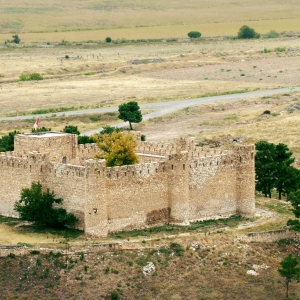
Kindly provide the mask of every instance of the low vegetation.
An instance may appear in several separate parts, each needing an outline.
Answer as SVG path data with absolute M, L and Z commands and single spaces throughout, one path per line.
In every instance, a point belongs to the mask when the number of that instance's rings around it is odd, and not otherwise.
M 191 31 L 187 33 L 188 37 L 193 38 L 200 38 L 201 37 L 201 33 L 198 31 Z
M 22 81 L 32 81 L 37 80 L 35 81 L 43 80 L 43 77 L 38 73 L 32 73 L 30 74 L 24 74 L 20 75 L 19 80 Z
M 260 36 L 260 34 L 258 33 L 252 28 L 246 25 L 243 25 L 239 30 L 237 37 L 240 39 L 248 39 L 259 38 Z
M 57 228 L 70 227 L 74 227 L 79 220 L 71 213 L 67 213 L 65 209 L 61 208 L 54 208 L 52 204 L 61 204 L 64 200 L 61 198 L 56 198 L 55 194 L 47 189 L 45 193 L 42 190 L 42 185 L 38 182 L 32 182 L 31 188 L 23 188 L 21 192 L 21 196 L 20 200 L 16 202 L 14 206 L 14 210 L 19 213 L 20 219 L 28 221 L 33 222 L 38 225 L 48 227 Z

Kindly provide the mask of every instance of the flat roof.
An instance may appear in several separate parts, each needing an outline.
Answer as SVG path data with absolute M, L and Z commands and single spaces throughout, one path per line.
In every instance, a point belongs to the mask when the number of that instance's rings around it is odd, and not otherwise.
M 54 137 L 63 136 L 72 135 L 68 133 L 58 132 L 38 132 L 36 133 L 22 134 L 18 134 L 18 136 L 24 136 L 32 138 L 45 138 Z

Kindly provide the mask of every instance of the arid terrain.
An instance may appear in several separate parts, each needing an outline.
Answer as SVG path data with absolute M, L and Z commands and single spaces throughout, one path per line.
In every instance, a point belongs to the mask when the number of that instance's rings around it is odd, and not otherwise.
M 81 1 L 63 2 L 55 0 L 29 2 L 18 0 L 13 5 L 6 0 L 0 0 L 0 117 L 15 116 L 29 116 L 24 120 L 19 118 L 0 122 L 0 137 L 15 129 L 25 133 L 32 131 L 35 116 L 51 112 L 51 116 L 41 118 L 40 125 L 59 132 L 67 125 L 76 125 L 81 132 L 119 123 L 118 114 L 114 112 L 57 116 L 61 112 L 115 106 L 130 101 L 146 103 L 282 88 L 287 90 L 279 95 L 227 101 L 188 107 L 171 114 L 134 124 L 134 129 L 144 133 L 148 141 L 165 141 L 179 137 L 193 136 L 198 144 L 210 147 L 228 147 L 232 143 L 254 143 L 260 140 L 287 144 L 299 162 L 300 156 L 299 126 L 300 114 L 300 93 L 292 88 L 300 85 L 300 60 L 299 1 L 227 1 L 159 1 Z M 266 198 L 256 194 L 256 217 L 248 219 L 237 216 L 227 219 L 198 222 L 182 227 L 169 224 L 161 227 L 110 234 L 107 238 L 92 239 L 79 231 L 56 231 L 41 228 L 10 218 L 0 217 L 0 300 L 20 299 L 129 299 L 229 299 L 283 299 L 285 295 L 284 279 L 278 273 L 279 262 L 289 253 L 299 256 L 300 244 L 297 236 L 277 242 L 256 242 L 245 239 L 249 233 L 284 229 L 288 219 L 293 218 L 290 203 Z M 234 39 L 243 24 L 247 24 L 262 34 L 260 39 L 246 40 Z M 20 81 L 20 74 L 39 73 L 44 79 L 39 81 Z M 290 299 L 300 299 L 300 285 L 293 281 L 290 287 Z M 202 34 L 201 39 L 192 40 L 187 38 L 187 32 L 198 29 Z M 22 40 L 18 45 L 8 42 L 16 32 Z M 278 37 L 268 38 L 269 30 L 276 30 Z M 113 43 L 105 43 L 105 37 L 112 37 Z

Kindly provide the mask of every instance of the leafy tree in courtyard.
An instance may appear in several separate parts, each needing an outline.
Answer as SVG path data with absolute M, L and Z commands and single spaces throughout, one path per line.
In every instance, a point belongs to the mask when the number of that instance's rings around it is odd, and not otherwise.
M 278 271 L 282 277 L 285 277 L 286 291 L 286 298 L 290 297 L 289 296 L 289 283 L 293 280 L 299 280 L 300 270 L 299 266 L 298 268 L 297 266 L 299 262 L 298 259 L 291 254 L 288 255 L 288 256 L 283 259 L 280 263 L 280 264 L 282 268 L 279 268 Z
M 238 36 L 238 38 L 242 39 L 246 39 L 259 38 L 260 36 L 260 34 L 256 32 L 255 31 L 254 29 L 249 27 L 250 26 L 244 25 L 239 29 Z
M 66 226 L 70 227 L 74 227 L 78 220 L 72 213 L 67 213 L 65 209 L 61 208 L 52 208 L 53 204 L 61 204 L 64 199 L 56 198 L 54 192 L 50 192 L 48 188 L 46 192 L 42 192 L 42 185 L 38 182 L 32 182 L 31 188 L 23 188 L 21 192 L 21 199 L 15 203 L 14 210 L 18 212 L 21 219 L 33 222 L 38 225 L 46 226 L 54 228 L 61 228 Z
M 104 158 L 106 161 L 106 166 L 111 167 L 116 166 L 129 165 L 136 164 L 139 160 L 139 158 L 135 151 L 136 143 L 135 137 L 131 134 L 125 134 L 121 132 L 114 132 L 111 134 L 104 134 L 96 135 L 93 137 L 96 142 L 98 146 L 104 153 L 95 156 L 99 158 Z
M 130 101 L 132 102 L 125 103 L 120 105 L 118 111 L 119 111 L 119 115 L 118 118 L 124 121 L 128 121 L 130 126 L 130 130 L 132 130 L 132 123 L 138 123 L 142 121 L 142 115 L 138 103 L 134 101 Z
M 188 31 L 188 36 L 191 38 L 200 38 L 201 37 L 201 33 L 198 31 L 190 31 L 189 33 Z
M 288 194 L 293 191 L 297 190 L 299 185 L 298 183 L 300 179 L 300 171 L 290 165 L 294 162 L 294 158 L 292 158 L 292 153 L 285 144 L 277 144 L 269 143 L 265 141 L 261 141 L 256 144 L 255 169 L 256 173 L 256 190 L 261 192 L 266 196 L 272 197 L 271 192 L 275 187 L 279 195 L 279 199 L 281 199 L 283 194 Z
M 14 136 L 17 134 L 21 134 L 21 132 L 17 131 L 12 131 L 14 132 L 9 132 L 8 134 L 3 136 L 0 140 L 0 152 L 13 151 L 14 149 Z

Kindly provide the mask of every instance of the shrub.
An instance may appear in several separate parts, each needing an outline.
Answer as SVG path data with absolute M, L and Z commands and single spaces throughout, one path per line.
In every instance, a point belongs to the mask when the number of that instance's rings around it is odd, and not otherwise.
M 254 29 L 249 27 L 250 26 L 244 25 L 239 29 L 238 36 L 238 38 L 243 39 L 259 38 L 260 36 L 260 34 L 256 32 L 255 31 Z
M 46 192 L 42 192 L 42 185 L 38 182 L 32 182 L 31 188 L 23 188 L 21 192 L 21 199 L 15 203 L 14 210 L 18 212 L 21 219 L 33 222 L 38 225 L 46 226 L 54 228 L 61 228 L 66 226 L 71 227 L 75 226 L 78 220 L 72 213 L 67 213 L 65 209 L 61 208 L 52 208 L 53 204 L 61 204 L 64 199 L 56 198 L 54 192 L 50 192 L 48 188 Z
M 65 59 L 69 59 L 69 55 L 65 55 Z
M 110 299 L 113 300 L 119 300 L 120 298 L 120 297 L 117 291 L 112 291 L 110 294 Z
M 47 128 L 43 126 L 43 127 L 35 129 L 34 128 L 32 129 L 31 130 L 32 133 L 41 132 L 51 132 L 51 128 Z
M 270 32 L 266 34 L 266 37 L 269 38 L 276 38 L 280 36 L 280 34 L 274 30 L 271 30 Z
M 29 74 L 24 74 L 20 75 L 19 80 L 22 81 L 26 81 L 39 80 L 43 80 L 43 77 L 38 73 L 33 73 Z
M 146 135 L 142 134 L 141 137 L 141 141 L 146 141 Z
M 121 132 L 121 129 L 116 127 L 112 127 L 108 125 L 107 126 L 103 126 L 103 128 L 100 132 L 101 136 L 103 134 L 112 134 L 114 132 Z
M 274 49 L 276 50 L 274 51 L 279 52 L 285 52 L 286 51 L 286 47 L 278 47 Z
M 14 38 L 10 41 L 13 43 L 19 44 L 21 40 L 18 36 L 17 34 L 16 34 L 11 37 Z
M 63 132 L 66 133 L 75 134 L 80 135 L 80 133 L 77 127 L 78 126 L 68 125 L 64 127 Z
M 105 41 L 107 42 L 105 43 L 111 43 L 112 41 L 112 40 L 110 37 L 106 37 Z
M 201 37 L 201 33 L 197 31 L 190 31 L 189 33 L 188 31 L 188 36 L 191 38 L 200 38 Z

